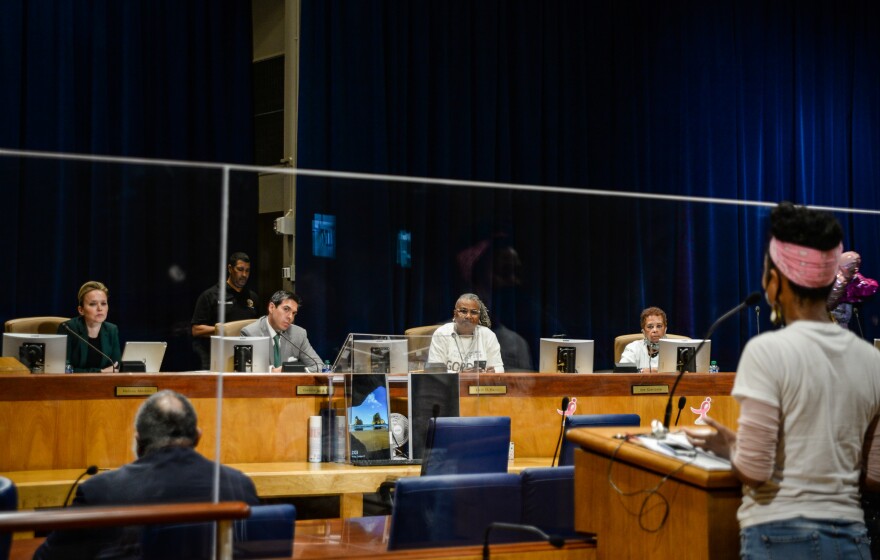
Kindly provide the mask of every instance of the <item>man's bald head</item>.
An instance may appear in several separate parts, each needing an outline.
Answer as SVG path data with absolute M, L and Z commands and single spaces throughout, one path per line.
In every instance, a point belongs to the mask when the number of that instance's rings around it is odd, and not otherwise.
M 137 445 L 137 456 L 141 457 L 160 448 L 171 446 L 190 447 L 195 447 L 198 442 L 200 434 L 197 424 L 197 416 L 192 405 L 185 396 L 170 390 L 163 390 L 149 397 L 140 408 L 135 419 L 135 425 Z

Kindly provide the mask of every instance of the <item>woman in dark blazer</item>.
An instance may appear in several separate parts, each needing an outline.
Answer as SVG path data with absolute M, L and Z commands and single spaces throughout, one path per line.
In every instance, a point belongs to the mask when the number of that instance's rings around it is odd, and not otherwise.
M 61 324 L 58 329 L 58 333 L 67 335 L 67 359 L 76 373 L 91 372 L 118 372 L 118 365 L 121 355 L 117 326 L 106 321 L 109 310 L 108 299 L 109 290 L 102 282 L 90 281 L 83 284 L 78 293 L 78 308 L 79 316 Z

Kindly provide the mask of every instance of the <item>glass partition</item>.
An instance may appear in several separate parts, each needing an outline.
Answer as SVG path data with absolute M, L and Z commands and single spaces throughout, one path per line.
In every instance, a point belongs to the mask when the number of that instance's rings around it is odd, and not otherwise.
M 190 398 L 202 432 L 197 451 L 248 474 L 262 500 L 334 500 L 327 516 L 369 513 L 368 488 L 336 488 L 312 478 L 327 469 L 352 469 L 352 459 L 373 460 L 379 448 L 390 459 L 423 460 L 430 419 L 444 417 L 510 417 L 510 470 L 556 463 L 563 419 L 568 415 L 637 413 L 643 431 L 673 403 L 671 423 L 694 424 L 706 410 L 733 426 L 738 410 L 729 393 L 739 355 L 749 339 L 772 328 L 763 297 L 716 325 L 715 321 L 760 288 L 771 201 L 715 200 L 549 186 L 475 183 L 192 164 L 3 155 L 0 160 L 3 177 L 13 185 L 3 235 L 16 252 L 9 297 L 1 304 L 3 321 L 32 317 L 59 318 L 28 342 L 5 336 L 3 355 L 24 362 L 43 352 L 43 374 L 4 376 L 0 444 L 13 451 L 0 460 L 0 473 L 21 479 L 33 471 L 49 472 L 49 494 L 25 494 L 27 507 L 58 507 L 75 478 L 90 465 L 113 470 L 134 461 L 134 416 L 146 395 L 166 388 Z M 118 328 L 118 347 L 99 345 L 113 362 L 143 362 L 146 372 L 65 374 L 50 335 L 76 336 L 61 325 L 81 315 L 77 291 L 89 279 L 107 286 L 109 309 L 97 318 Z M 675 372 L 626 362 L 624 353 L 647 352 L 639 314 L 652 305 L 661 308 L 668 338 L 710 339 L 709 358 L 721 373 L 688 372 L 672 398 Z M 277 307 L 272 294 L 291 287 L 302 299 L 295 314 L 280 318 L 281 328 L 295 328 L 297 351 L 308 342 L 316 357 L 296 359 L 302 370 L 276 364 L 270 332 L 250 333 L 250 327 Z M 867 279 L 878 277 L 878 212 L 833 210 L 845 230 L 844 250 L 859 252 L 861 274 Z M 840 289 L 836 320 L 868 341 L 880 338 L 878 302 L 868 291 Z M 293 223 L 276 224 L 290 213 L 259 213 L 259 198 L 286 188 L 278 181 L 259 187 L 273 176 L 296 175 Z M 365 415 L 359 412 L 358 382 L 382 375 L 387 408 Z M 104 369 L 103 356 L 89 353 L 90 335 L 86 332 L 72 370 Z M 205 321 L 206 336 L 192 336 L 200 296 L 219 312 Z M 210 364 L 210 335 L 223 336 L 223 368 Z M 237 271 L 227 257 L 239 251 L 250 255 L 247 271 Z M 279 241 L 292 235 L 295 260 L 283 262 Z M 399 467 L 392 476 L 419 474 L 418 464 Z M 281 262 L 281 268 L 266 270 L 260 261 Z

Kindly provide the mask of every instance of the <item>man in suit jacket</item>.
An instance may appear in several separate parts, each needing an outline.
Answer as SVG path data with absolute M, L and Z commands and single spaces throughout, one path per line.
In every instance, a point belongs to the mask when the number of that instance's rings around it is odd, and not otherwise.
M 281 364 L 292 359 L 297 360 L 312 371 L 320 371 L 323 361 L 309 343 L 306 330 L 293 324 L 302 300 L 298 295 L 290 291 L 280 290 L 273 294 L 268 304 L 268 314 L 241 330 L 241 336 L 269 336 L 273 341 L 273 355 L 269 359 L 273 365 L 272 372 L 281 371 Z
M 195 451 L 200 435 L 195 411 L 186 397 L 173 391 L 163 390 L 149 397 L 138 411 L 135 422 L 136 462 L 94 477 L 78 486 L 73 506 L 102 506 L 155 504 L 181 502 L 210 502 L 213 498 L 213 479 L 215 464 Z M 69 558 L 139 558 L 141 531 L 139 527 L 111 527 L 106 529 L 57 531 L 50 534 L 34 555 L 34 559 Z M 242 501 L 252 505 L 259 505 L 254 484 L 246 475 L 232 468 L 220 466 L 220 501 Z

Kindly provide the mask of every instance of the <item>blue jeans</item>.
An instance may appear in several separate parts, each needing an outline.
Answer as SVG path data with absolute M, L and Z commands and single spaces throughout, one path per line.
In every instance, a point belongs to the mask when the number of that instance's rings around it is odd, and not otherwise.
M 870 543 L 864 523 L 829 520 L 813 520 L 800 517 L 793 519 L 756 525 L 741 530 L 741 543 L 740 554 L 741 558 L 751 560 L 762 559 L 871 559 Z

